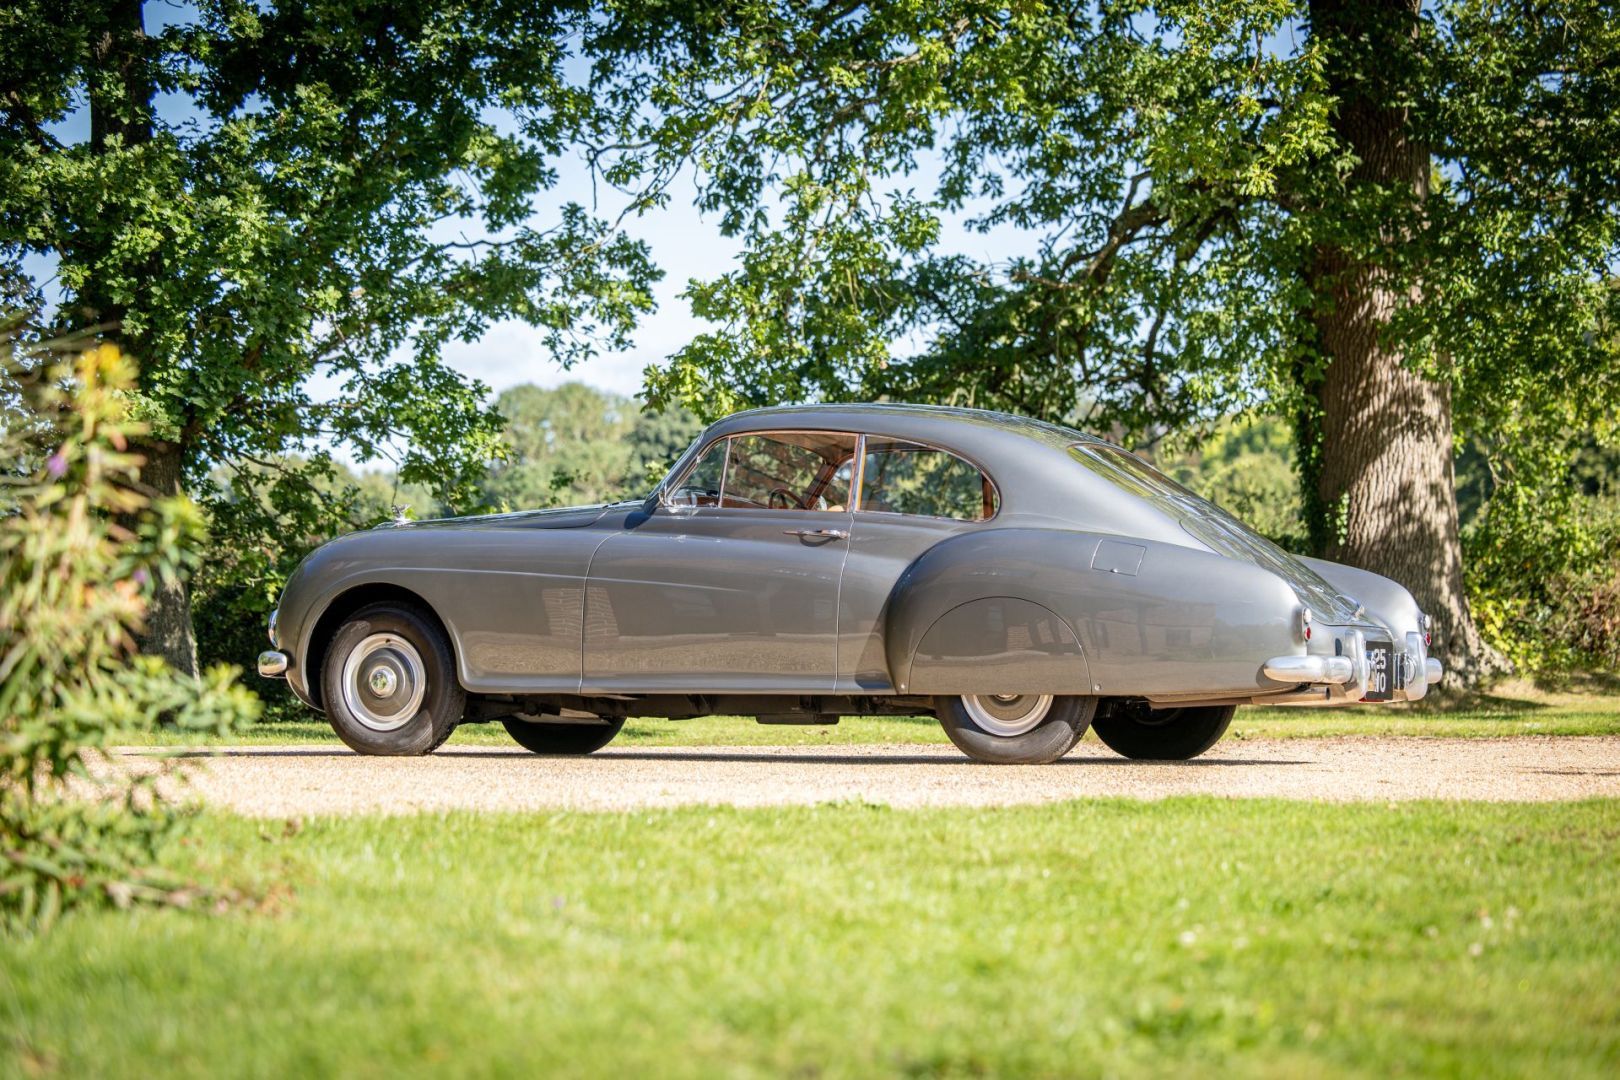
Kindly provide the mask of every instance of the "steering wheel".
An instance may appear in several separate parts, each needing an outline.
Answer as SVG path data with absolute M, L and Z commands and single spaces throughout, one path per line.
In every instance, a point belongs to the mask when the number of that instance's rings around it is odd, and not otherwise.
M 768 498 L 768 506 L 773 509 L 802 509 L 802 505 L 798 497 L 789 489 L 784 486 L 779 486 L 770 490 Z

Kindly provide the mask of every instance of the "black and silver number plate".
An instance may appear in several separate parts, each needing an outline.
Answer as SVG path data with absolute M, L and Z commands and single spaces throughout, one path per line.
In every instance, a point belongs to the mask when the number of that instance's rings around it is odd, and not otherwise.
M 1366 645 L 1366 654 L 1368 669 L 1367 685 L 1363 701 L 1391 701 L 1395 682 L 1394 657 L 1391 644 L 1387 642 L 1369 641 Z

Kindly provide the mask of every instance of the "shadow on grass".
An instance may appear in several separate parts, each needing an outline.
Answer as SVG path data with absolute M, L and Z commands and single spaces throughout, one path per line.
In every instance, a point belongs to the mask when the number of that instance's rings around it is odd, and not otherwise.
M 621 761 L 744 763 L 782 763 L 822 765 L 939 765 L 969 768 L 1001 768 L 958 756 L 893 753 L 873 754 L 819 752 L 811 754 L 781 753 L 777 747 L 758 750 L 670 747 L 661 749 L 623 750 L 609 749 L 589 756 L 589 760 L 606 764 Z M 159 756 L 169 758 L 363 758 L 347 749 L 236 746 L 229 748 L 169 751 L 157 747 L 126 751 L 126 756 Z M 1079 756 L 1065 758 L 1038 768 L 1103 766 L 1112 767 L 1170 766 L 1190 768 L 1215 768 L 1235 766 L 1313 765 L 1313 761 L 1281 759 L 1201 758 L 1188 761 L 1166 760 L 1133 760 L 1124 758 Z M 588 760 L 572 755 L 539 755 L 516 750 L 447 747 L 422 760 L 462 759 L 517 760 Z
M 1586 694 L 1615 696 L 1620 694 L 1620 672 L 1613 672 L 1597 670 L 1568 672 L 1538 675 L 1534 681 L 1537 688 L 1545 692 Z
M 1428 699 L 1408 706 L 1402 710 L 1414 715 L 1434 717 L 1462 714 L 1472 714 L 1482 719 L 1496 714 L 1505 718 L 1531 714 L 1553 707 L 1550 702 L 1527 697 L 1514 696 L 1505 692 L 1475 691 L 1440 694 L 1436 696 L 1433 691 Z
M 1443 684 L 1423 701 L 1409 707 L 1412 713 L 1440 717 L 1450 714 L 1473 713 L 1480 719 L 1488 719 L 1492 716 L 1515 717 L 1563 707 L 1558 702 L 1548 699 L 1548 695 L 1564 695 L 1598 697 L 1620 697 L 1620 674 L 1598 671 L 1541 674 L 1531 679 L 1507 679 L 1481 689 L 1450 691 Z

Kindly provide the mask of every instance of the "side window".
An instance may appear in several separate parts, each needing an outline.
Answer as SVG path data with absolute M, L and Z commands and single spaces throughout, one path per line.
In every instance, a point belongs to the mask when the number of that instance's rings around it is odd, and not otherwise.
M 983 520 L 993 516 L 998 508 L 994 486 L 975 466 L 949 452 L 905 441 L 868 437 L 859 509 L 965 520 Z
M 828 511 L 848 511 L 856 436 L 838 433 L 784 432 L 733 437 L 732 446 L 724 483 L 722 505 L 735 508 Z
M 668 499 L 672 504 L 680 506 L 714 507 L 720 505 L 724 465 L 726 458 L 727 440 L 721 439 L 712 444 L 686 472 L 680 481 L 670 492 Z

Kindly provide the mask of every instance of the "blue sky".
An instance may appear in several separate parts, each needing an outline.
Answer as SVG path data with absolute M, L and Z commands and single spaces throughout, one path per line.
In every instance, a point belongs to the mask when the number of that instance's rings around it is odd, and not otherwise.
M 515 321 L 495 325 L 479 342 L 454 344 L 446 348 L 446 358 L 456 369 L 489 385 L 495 391 L 526 381 L 549 387 L 574 379 L 628 396 L 640 392 L 643 370 L 674 353 L 710 325 L 692 315 L 688 302 L 680 296 L 692 279 L 712 279 L 732 269 L 741 246 L 720 233 L 717 218 L 705 219 L 693 205 L 694 185 L 689 176 L 675 187 L 670 205 L 626 222 L 626 231 L 649 244 L 654 260 L 666 273 L 655 289 L 658 310 L 642 320 L 631 349 L 602 355 L 564 371 L 545 349 L 541 332 Z M 973 206 L 944 220 L 940 250 L 998 262 L 1035 251 L 1035 237 L 1006 226 L 984 235 L 966 228 L 966 221 L 982 207 Z M 557 202 L 578 201 L 589 206 L 592 192 L 583 169 L 568 168 L 554 194 Z M 896 187 L 914 188 L 919 195 L 932 194 L 938 162 L 928 159 L 916 173 L 897 182 Z M 622 204 L 603 201 L 597 211 L 611 217 Z
M 526 381 L 549 387 L 574 379 L 628 396 L 640 392 L 644 368 L 672 354 L 708 325 L 692 315 L 686 301 L 678 297 L 690 279 L 714 278 L 730 269 L 739 250 L 737 243 L 721 235 L 717 223 L 703 220 L 692 204 L 693 186 L 688 177 L 668 207 L 626 222 L 626 231 L 651 246 L 653 257 L 667 275 L 655 287 L 657 311 L 643 319 L 631 349 L 602 354 L 565 371 L 546 349 L 541 332 L 516 320 L 495 324 L 480 341 L 447 345 L 444 358 L 456 369 L 489 385 L 495 392 Z M 558 203 L 574 201 L 590 206 L 592 192 L 583 168 L 567 168 L 554 195 Z M 598 206 L 605 217 L 618 212 L 618 204 Z M 536 226 L 546 225 L 545 215 L 536 214 Z

